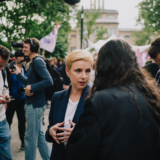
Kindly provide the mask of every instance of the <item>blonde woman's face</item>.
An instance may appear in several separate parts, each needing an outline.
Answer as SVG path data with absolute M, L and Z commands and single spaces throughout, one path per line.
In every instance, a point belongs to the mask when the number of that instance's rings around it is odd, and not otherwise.
M 81 89 L 85 88 L 85 87 L 88 83 L 90 78 L 91 70 L 91 63 L 90 61 L 78 60 L 80 61 L 73 62 L 70 70 L 69 71 L 66 67 L 66 72 L 68 76 L 70 79 L 72 86 L 73 87 L 78 88 L 76 89 Z
M 50 65 L 54 65 L 54 61 L 52 59 L 50 62 Z

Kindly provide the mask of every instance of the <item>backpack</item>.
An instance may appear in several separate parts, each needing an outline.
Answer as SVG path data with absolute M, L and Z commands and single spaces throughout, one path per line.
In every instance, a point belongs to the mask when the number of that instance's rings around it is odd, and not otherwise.
M 39 56 L 36 56 L 42 58 L 46 64 L 46 67 L 52 79 L 53 83 L 54 84 L 50 87 L 49 87 L 46 89 L 45 90 L 46 99 L 48 100 L 52 100 L 51 99 L 54 93 L 61 90 L 61 85 L 60 74 L 47 63 L 45 59 Z M 38 77 L 38 81 L 41 81 L 42 80 L 40 76 L 39 76 L 34 68 L 34 60 L 37 58 L 35 57 L 32 62 L 32 67 L 34 72 L 37 76 Z
M 6 73 L 5 69 L 2 69 L 2 74 L 4 85 L 5 88 L 7 88 L 9 87 L 5 85 L 5 81 L 7 76 Z

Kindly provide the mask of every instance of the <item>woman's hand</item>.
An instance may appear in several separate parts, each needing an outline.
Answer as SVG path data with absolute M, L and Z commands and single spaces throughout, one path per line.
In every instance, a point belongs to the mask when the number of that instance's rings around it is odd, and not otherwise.
M 69 119 L 69 123 L 72 124 L 70 125 L 74 127 L 70 128 L 59 128 L 57 129 L 65 132 L 63 133 L 59 133 L 55 135 L 59 138 L 56 138 L 60 141 L 62 142 L 60 143 L 64 143 L 67 142 L 76 124 L 74 123 L 70 120 Z
M 58 140 L 56 133 L 58 129 L 58 127 L 62 126 L 66 123 L 64 122 L 60 123 L 58 123 L 50 128 L 49 131 L 49 133 L 56 142 L 57 144 L 61 144 L 60 143 Z

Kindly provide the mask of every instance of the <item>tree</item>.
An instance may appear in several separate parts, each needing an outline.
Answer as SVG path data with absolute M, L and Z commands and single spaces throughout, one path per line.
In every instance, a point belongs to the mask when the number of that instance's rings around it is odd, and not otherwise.
M 93 33 L 96 28 L 95 23 L 96 25 L 96 21 L 100 15 L 100 13 L 99 9 L 97 10 L 84 10 L 84 30 L 83 35 L 84 39 L 89 39 L 91 34 Z M 81 28 L 81 12 L 80 9 L 77 13 L 77 21 L 78 19 L 77 28 L 79 29 L 79 33 L 81 33 L 80 26 Z
M 142 26 L 148 29 L 152 30 L 152 32 L 157 31 L 159 31 L 160 29 L 160 18 L 159 20 L 160 14 L 160 5 L 159 1 L 155 0 L 144 0 L 138 4 L 139 15 L 137 21 L 138 23 L 144 25 Z
M 66 51 L 67 53 L 67 48 L 65 44 L 63 43 L 67 43 L 67 34 L 71 31 L 71 27 L 69 21 L 71 19 L 71 15 L 70 14 L 75 7 L 71 7 L 63 2 L 64 1 L 50 0 L 44 0 L 46 1 L 40 0 L 15 0 L 7 2 L 1 3 L 0 4 L 0 36 L 1 40 L 5 41 L 5 39 L 10 46 L 12 40 L 13 41 L 21 41 L 27 37 L 35 37 L 39 39 L 40 39 L 48 34 L 53 30 L 58 21 L 61 26 L 59 30 L 58 38 L 57 40 L 57 44 L 61 43 L 62 44 L 60 50 L 64 52 L 64 53 L 58 55 L 63 55 Z M 55 50 L 59 48 L 56 48 L 60 45 L 57 45 Z M 63 36 L 63 38 L 60 37 Z
M 96 28 L 96 41 L 105 39 L 108 37 L 103 36 L 108 33 L 108 29 L 102 26 L 100 26 Z
M 137 7 L 138 7 L 139 13 L 137 20 L 137 24 L 141 24 L 143 28 L 142 27 L 142 32 L 140 33 L 133 32 L 132 35 L 133 38 L 134 36 L 135 42 L 138 45 L 144 45 L 151 42 L 152 39 L 157 36 L 160 30 L 160 5 L 159 1 L 155 0 L 143 0 L 143 1 L 139 3 Z M 153 35 L 155 36 L 152 36 Z

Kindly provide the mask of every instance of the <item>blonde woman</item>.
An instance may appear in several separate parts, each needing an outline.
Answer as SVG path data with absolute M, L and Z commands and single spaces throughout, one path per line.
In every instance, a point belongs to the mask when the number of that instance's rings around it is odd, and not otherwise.
M 90 53 L 80 50 L 76 50 L 72 52 L 71 52 L 67 58 L 66 61 L 66 71 L 67 75 L 70 79 L 71 83 L 69 89 L 58 92 L 53 95 L 51 103 L 51 107 L 49 117 L 49 124 L 48 129 L 46 133 L 46 140 L 53 143 L 53 146 L 51 155 L 51 159 L 58 160 L 63 160 L 64 158 L 64 149 L 71 133 L 80 116 L 83 112 L 85 103 L 85 100 L 88 94 L 89 90 L 89 86 L 87 85 L 89 81 L 92 67 L 93 63 L 93 59 Z

